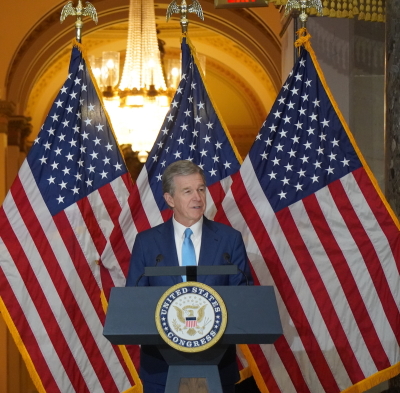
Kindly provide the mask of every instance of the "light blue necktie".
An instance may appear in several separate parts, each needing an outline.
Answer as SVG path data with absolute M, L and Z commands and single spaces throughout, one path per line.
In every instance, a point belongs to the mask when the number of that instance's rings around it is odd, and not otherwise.
M 191 266 L 196 265 L 196 258 L 194 246 L 192 241 L 190 238 L 193 233 L 191 229 L 187 228 L 184 232 L 185 236 L 182 247 L 182 266 Z M 186 276 L 182 276 L 183 281 L 185 282 L 186 280 Z

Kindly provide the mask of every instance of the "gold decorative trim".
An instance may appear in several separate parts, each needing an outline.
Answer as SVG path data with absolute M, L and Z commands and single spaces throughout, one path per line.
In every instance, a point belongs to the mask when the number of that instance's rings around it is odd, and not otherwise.
M 338 18 L 355 18 L 359 20 L 378 22 L 385 22 L 385 18 L 386 0 L 338 0 L 334 1 L 328 0 L 323 0 L 323 16 Z M 277 6 L 286 5 L 287 0 L 269 0 Z M 316 15 L 317 11 L 315 8 L 307 9 L 307 14 L 312 15 Z

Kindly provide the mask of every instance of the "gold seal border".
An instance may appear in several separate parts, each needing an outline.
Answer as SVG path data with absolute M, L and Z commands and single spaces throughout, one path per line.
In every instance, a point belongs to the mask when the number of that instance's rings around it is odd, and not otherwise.
M 210 348 L 217 343 L 225 331 L 227 322 L 227 312 L 225 304 L 220 295 L 211 287 L 205 284 L 197 282 L 190 281 L 179 283 L 169 288 L 160 298 L 157 304 L 155 314 L 155 320 L 157 329 L 160 335 L 166 343 L 178 351 L 192 353 L 200 352 Z M 222 320 L 220 326 L 220 328 L 216 336 L 211 339 L 208 343 L 198 347 L 184 347 L 174 343 L 171 339 L 169 339 L 162 326 L 160 318 L 160 311 L 165 300 L 172 293 L 181 288 L 188 287 L 197 287 L 205 290 L 213 296 L 218 302 L 221 309 Z M 202 295 L 197 293 L 197 295 L 202 296 Z M 186 340 L 189 341 L 196 341 L 194 340 Z

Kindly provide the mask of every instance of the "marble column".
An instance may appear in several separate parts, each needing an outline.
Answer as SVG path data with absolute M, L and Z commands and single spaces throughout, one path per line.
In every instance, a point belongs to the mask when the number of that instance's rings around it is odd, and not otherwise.
M 400 3 L 396 0 L 386 0 L 386 81 L 385 101 L 386 107 L 385 130 L 385 192 L 387 199 L 398 217 L 400 213 Z

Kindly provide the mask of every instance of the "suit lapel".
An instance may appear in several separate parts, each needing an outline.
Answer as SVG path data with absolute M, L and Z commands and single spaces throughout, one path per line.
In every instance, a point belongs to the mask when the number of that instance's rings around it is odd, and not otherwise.
M 164 264 L 167 266 L 177 266 L 179 265 L 175 243 L 174 230 L 173 226 L 172 219 L 169 219 L 165 224 L 158 227 L 159 231 L 158 233 L 159 235 L 158 239 L 156 240 L 160 250 L 162 250 L 162 254 L 164 257 Z
M 220 237 L 218 234 L 218 229 L 214 226 L 212 221 L 204 217 L 203 221 L 202 234 L 202 238 L 200 252 L 199 261 L 199 265 L 211 265 L 218 264 L 216 257 L 220 242 Z
M 174 230 L 173 226 L 172 219 L 169 219 L 165 224 L 158 227 L 157 235 L 155 238 L 156 243 L 153 247 L 158 247 L 164 257 L 163 261 L 160 262 L 160 266 L 179 266 L 177 252 L 175 243 Z M 168 276 L 162 278 L 162 285 L 166 285 L 171 286 L 176 284 L 182 282 L 181 276 Z

